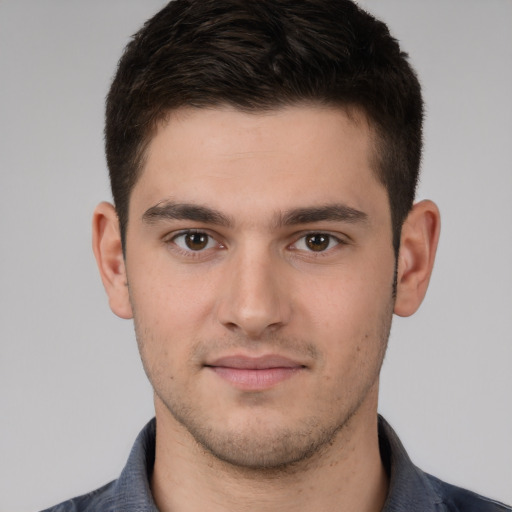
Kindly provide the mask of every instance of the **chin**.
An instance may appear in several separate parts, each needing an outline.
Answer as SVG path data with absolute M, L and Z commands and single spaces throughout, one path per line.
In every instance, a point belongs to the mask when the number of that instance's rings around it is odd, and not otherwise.
M 184 418 L 176 418 L 205 452 L 209 454 L 218 460 L 243 470 L 256 471 L 266 471 L 291 469 L 309 461 L 330 445 L 343 425 L 321 426 L 319 421 L 314 418 L 293 425 L 293 427 L 273 424 L 253 417 L 249 420 L 251 424 L 228 428 L 224 425 L 218 425 L 210 428 L 198 427 L 195 422 Z

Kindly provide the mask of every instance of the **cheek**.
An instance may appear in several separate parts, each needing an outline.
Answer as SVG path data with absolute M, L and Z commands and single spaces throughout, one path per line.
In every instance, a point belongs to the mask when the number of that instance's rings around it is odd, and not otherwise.
M 177 265 L 166 255 L 165 251 L 161 251 L 158 257 L 150 260 L 142 257 L 133 258 L 132 265 L 128 267 L 128 279 L 132 304 L 139 311 L 139 317 L 146 323 L 150 320 L 153 327 L 172 326 L 172 330 L 179 330 L 188 325 L 193 325 L 196 317 L 204 315 L 207 308 L 207 302 L 213 288 L 211 276 L 204 276 L 192 265 Z M 147 254 L 152 253 L 148 249 Z
M 392 289 L 393 275 L 391 271 L 377 273 L 366 270 L 356 270 L 347 268 L 347 270 L 320 280 L 312 280 L 304 285 L 297 296 L 302 297 L 302 308 L 311 311 L 314 323 L 328 330 L 344 327 L 342 330 L 350 330 L 367 325 L 372 319 L 380 316 L 383 306 L 387 308 L 392 296 Z
M 194 328 L 198 320 L 194 318 L 186 300 L 179 300 L 179 293 L 164 287 L 159 287 L 155 289 L 136 289 L 132 291 L 132 304 L 137 342 L 144 369 L 155 389 L 167 389 L 184 380 L 191 370 L 190 366 L 191 362 L 190 353 L 193 341 L 198 335 Z
M 187 348 L 183 341 L 195 337 L 191 327 L 196 324 L 191 307 L 192 302 L 186 296 L 186 287 L 171 284 L 153 269 L 146 274 L 138 276 L 132 275 L 129 283 L 136 335 L 140 353 L 146 372 L 151 380 L 158 379 L 172 380 L 180 370 L 180 366 L 172 363 L 189 359 L 183 353 Z
M 380 273 L 362 272 L 348 272 L 344 275 L 305 287 L 308 299 L 302 303 L 302 328 L 306 333 L 312 327 L 315 332 L 311 332 L 327 357 L 327 365 L 329 360 L 337 361 L 347 369 L 378 358 L 386 343 L 392 315 L 392 289 L 393 275 L 392 271 L 384 273 L 381 268 Z

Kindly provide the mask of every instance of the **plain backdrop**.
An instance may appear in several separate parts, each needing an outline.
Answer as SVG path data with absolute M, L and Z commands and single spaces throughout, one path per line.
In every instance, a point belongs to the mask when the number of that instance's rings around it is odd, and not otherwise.
M 0 346 L 0 511 L 9 512 L 37 510 L 99 486 L 118 476 L 138 431 L 153 414 L 152 394 L 140 364 L 131 323 L 116 318 L 109 310 L 90 247 L 90 218 L 96 202 L 110 198 L 103 152 L 103 102 L 118 59 L 131 34 L 165 3 L 158 0 L 0 0 Z M 508 0 L 367 0 L 361 3 L 385 21 L 408 53 L 421 78 L 427 109 L 423 171 L 419 197 L 435 199 L 441 209 L 443 222 L 438 257 L 428 296 L 419 312 L 410 319 L 395 319 L 382 377 L 380 409 L 399 434 L 416 464 L 444 479 L 508 503 L 512 502 L 512 35 L 512 2 Z

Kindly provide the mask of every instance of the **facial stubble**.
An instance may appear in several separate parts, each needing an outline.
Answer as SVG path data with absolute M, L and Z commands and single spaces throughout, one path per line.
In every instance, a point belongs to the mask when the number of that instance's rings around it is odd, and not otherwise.
M 349 426 L 352 419 L 372 390 L 376 388 L 390 333 L 393 303 L 392 298 L 388 309 L 383 313 L 373 333 L 367 333 L 360 342 L 359 348 L 363 356 L 362 361 L 371 361 L 373 365 L 361 369 L 367 376 L 354 397 L 348 398 L 339 394 L 336 399 L 324 402 L 322 413 L 305 417 L 291 426 L 272 425 L 265 421 L 265 409 L 270 403 L 264 392 L 246 393 L 240 399 L 240 407 L 251 407 L 254 413 L 242 429 L 221 428 L 208 422 L 208 417 L 187 398 L 186 390 L 180 390 L 176 377 L 151 366 L 146 350 L 154 341 L 150 332 L 142 326 L 134 309 L 135 331 L 144 368 L 155 392 L 155 399 L 160 402 L 186 436 L 190 438 L 202 452 L 239 470 L 263 473 L 268 476 L 278 472 L 294 472 L 320 458 L 342 432 Z M 303 354 L 321 361 L 322 357 L 313 344 L 300 340 L 273 336 L 271 340 L 266 340 L 272 347 L 289 348 L 296 354 Z M 189 361 L 191 368 L 202 359 L 202 353 L 216 345 L 223 348 L 243 348 L 244 344 L 255 343 L 242 339 L 232 339 L 221 342 L 197 342 L 191 352 L 192 356 Z M 377 355 L 371 353 L 377 348 Z M 354 391 L 349 389 L 347 396 Z

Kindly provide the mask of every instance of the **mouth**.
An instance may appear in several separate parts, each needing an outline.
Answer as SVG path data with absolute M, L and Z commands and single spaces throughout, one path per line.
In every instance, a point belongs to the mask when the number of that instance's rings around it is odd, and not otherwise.
M 277 355 L 269 355 L 258 357 L 251 357 L 240 355 L 219 358 L 205 365 L 206 368 L 213 372 L 219 377 L 230 384 L 239 389 L 247 391 L 261 391 L 271 388 L 284 381 L 294 376 L 306 368 L 306 366 L 302 364 L 285 357 Z

